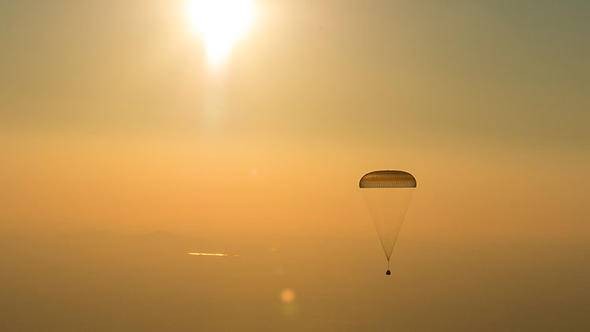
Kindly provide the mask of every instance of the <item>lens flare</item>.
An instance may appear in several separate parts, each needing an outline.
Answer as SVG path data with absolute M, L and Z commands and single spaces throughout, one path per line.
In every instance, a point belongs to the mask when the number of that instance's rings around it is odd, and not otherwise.
M 288 289 L 283 289 L 280 294 L 281 303 L 288 304 L 292 303 L 295 299 L 296 295 L 294 291 L 292 289 L 286 288 Z

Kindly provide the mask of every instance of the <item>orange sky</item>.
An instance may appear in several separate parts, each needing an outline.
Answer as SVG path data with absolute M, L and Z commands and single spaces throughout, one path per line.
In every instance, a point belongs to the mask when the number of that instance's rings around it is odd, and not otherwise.
M 0 235 L 8 252 L 14 253 L 0 269 L 9 297 L 20 303 L 10 308 L 7 327 L 77 329 L 88 320 L 100 329 L 169 329 L 177 319 L 182 329 L 221 330 L 243 325 L 252 329 L 423 330 L 568 329 L 582 326 L 581 308 L 588 308 L 587 270 L 581 253 L 588 252 L 589 142 L 589 83 L 588 4 L 584 1 L 524 1 L 499 5 L 483 1 L 460 1 L 451 5 L 429 1 L 419 4 L 409 1 L 256 1 L 259 11 L 255 24 L 221 69 L 208 68 L 203 46 L 186 21 L 184 1 L 61 1 L 6 1 L 0 4 L 0 73 Z M 414 173 L 419 183 L 392 261 L 395 279 L 381 281 L 384 260 L 357 186 L 360 176 L 374 169 L 403 169 Z M 209 250 L 241 255 L 232 261 L 212 261 L 184 254 Z M 284 289 L 296 292 L 292 305 L 279 304 Z M 116 314 L 116 308 L 134 305 L 128 318 Z M 161 271 L 147 277 L 136 271 L 154 268 Z M 121 285 L 140 284 L 137 295 Z M 121 295 L 120 304 L 100 293 Z M 74 310 L 77 318 L 68 323 L 67 310 Z M 144 318 L 157 310 L 163 319 Z M 234 321 L 222 315 L 227 304 Z M 240 275 L 251 287 L 238 287 Z M 146 251 L 154 258 L 136 258 Z M 84 281 L 85 272 L 98 277 Z

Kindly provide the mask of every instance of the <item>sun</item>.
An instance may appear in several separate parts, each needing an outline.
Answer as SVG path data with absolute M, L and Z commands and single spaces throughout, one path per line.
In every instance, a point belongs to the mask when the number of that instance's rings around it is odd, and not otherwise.
M 255 14 L 255 6 L 253 0 L 189 0 L 187 6 L 187 12 L 189 21 L 194 31 L 199 34 L 204 44 L 209 62 L 214 65 L 222 63 L 227 59 L 236 43 L 245 36 L 250 29 L 253 23 Z

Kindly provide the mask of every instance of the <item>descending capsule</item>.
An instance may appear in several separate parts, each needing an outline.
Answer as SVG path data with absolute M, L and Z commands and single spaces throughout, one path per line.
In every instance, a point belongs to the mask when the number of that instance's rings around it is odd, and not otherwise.
M 378 170 L 366 174 L 359 180 L 359 186 L 364 197 L 373 221 L 388 264 L 386 275 L 390 275 L 389 264 L 396 242 L 414 191 L 417 186 L 417 182 L 414 176 L 408 172 L 397 170 Z

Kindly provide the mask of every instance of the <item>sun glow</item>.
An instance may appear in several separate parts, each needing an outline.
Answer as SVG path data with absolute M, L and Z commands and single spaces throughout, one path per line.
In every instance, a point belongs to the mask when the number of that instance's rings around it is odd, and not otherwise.
M 255 8 L 253 0 L 189 0 L 187 8 L 187 13 L 191 24 L 193 28 L 201 37 L 205 46 L 208 59 L 210 63 L 215 65 L 223 62 L 227 59 L 236 43 L 245 36 L 253 24 L 255 13 Z

